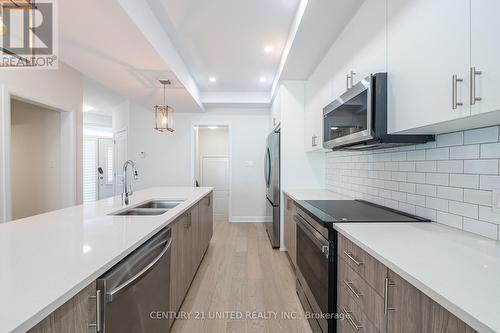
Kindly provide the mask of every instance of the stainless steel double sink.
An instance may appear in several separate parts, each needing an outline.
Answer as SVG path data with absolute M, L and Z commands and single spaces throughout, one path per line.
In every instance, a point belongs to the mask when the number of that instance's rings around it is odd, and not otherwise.
M 124 209 L 112 213 L 109 215 L 122 216 L 145 216 L 160 215 L 175 207 L 186 200 L 182 199 L 153 199 L 137 205 L 130 208 Z

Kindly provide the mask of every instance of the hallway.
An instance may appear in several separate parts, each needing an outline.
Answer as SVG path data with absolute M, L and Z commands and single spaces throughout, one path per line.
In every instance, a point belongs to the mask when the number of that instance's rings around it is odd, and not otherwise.
M 293 271 L 285 252 L 272 250 L 263 224 L 247 223 L 229 223 L 225 221 L 214 221 L 214 235 L 207 251 L 181 309 L 181 314 L 192 317 L 188 320 L 181 318 L 176 320 L 172 328 L 174 333 L 195 332 L 294 332 L 301 333 L 311 331 L 307 322 L 295 291 L 295 280 Z M 204 318 L 209 320 L 198 320 Z

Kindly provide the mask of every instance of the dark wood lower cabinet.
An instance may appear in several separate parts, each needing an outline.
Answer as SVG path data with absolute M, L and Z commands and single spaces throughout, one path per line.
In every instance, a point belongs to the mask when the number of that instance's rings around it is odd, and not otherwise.
M 397 333 L 401 332 L 410 333 L 471 333 L 475 331 L 458 318 L 424 294 L 408 282 L 389 269 L 388 276 L 390 283 L 388 290 L 388 306 L 392 309 L 388 311 L 387 318 L 387 333 Z
M 338 281 L 338 312 L 346 315 L 346 319 L 337 321 L 338 333 L 357 332 L 404 333 L 474 333 L 473 329 L 423 293 L 411 284 L 389 269 L 369 254 L 354 244 L 345 237 L 339 234 Z
M 32 333 L 51 333 L 84 332 L 95 332 L 96 328 L 88 325 L 92 325 L 96 323 L 96 301 L 95 297 L 96 293 L 96 283 L 94 281 L 48 316 L 27 332 Z

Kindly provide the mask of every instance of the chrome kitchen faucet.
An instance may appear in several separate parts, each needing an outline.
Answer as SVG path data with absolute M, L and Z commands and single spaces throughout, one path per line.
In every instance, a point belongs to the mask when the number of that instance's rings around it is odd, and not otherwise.
M 129 196 L 133 194 L 132 187 L 128 180 L 127 173 L 127 172 L 129 164 L 132 168 L 133 175 L 135 180 L 139 179 L 138 178 L 138 173 L 135 164 L 132 160 L 128 160 L 124 163 L 123 168 L 123 182 L 122 201 L 122 205 L 128 205 L 129 203 Z

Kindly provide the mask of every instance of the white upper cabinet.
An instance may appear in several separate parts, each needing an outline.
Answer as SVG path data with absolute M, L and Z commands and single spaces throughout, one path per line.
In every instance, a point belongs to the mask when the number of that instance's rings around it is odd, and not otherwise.
M 352 71 L 355 72 L 353 79 L 353 85 L 372 74 L 387 71 L 387 25 L 386 0 L 377 0 L 375 1 L 367 1 L 354 17 L 352 27 L 350 25 L 349 42 L 353 48 L 351 67 Z
M 389 121 L 389 133 L 405 131 L 470 115 L 469 83 L 470 59 L 470 0 L 388 0 L 387 5 L 387 49 Z M 481 19 L 485 25 L 498 24 L 493 20 Z M 416 129 L 414 133 L 425 133 L 425 129 L 421 130 Z M 485 40 L 484 47 L 488 46 Z M 478 2 L 484 0 L 472 0 Z M 496 2 L 494 0 L 484 2 Z M 455 74 L 457 79 L 453 81 Z
M 471 113 L 475 114 L 493 111 L 500 110 L 500 44 L 498 40 L 500 32 L 500 21 L 498 17 L 500 10 L 500 0 L 471 0 L 471 68 L 475 68 L 477 74 L 470 77 L 471 82 L 475 78 L 475 90 L 470 91 L 473 97 L 481 98 L 473 103 Z

